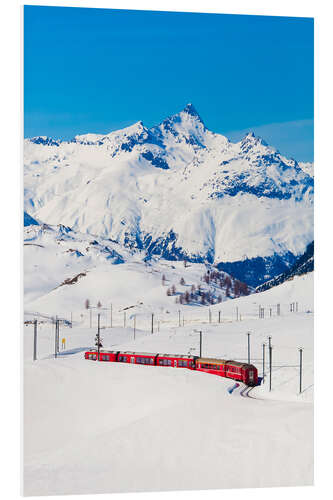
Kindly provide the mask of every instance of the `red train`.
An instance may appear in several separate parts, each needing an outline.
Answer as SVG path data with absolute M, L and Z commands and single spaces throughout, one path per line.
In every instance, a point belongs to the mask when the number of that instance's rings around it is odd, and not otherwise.
M 144 352 L 139 353 L 128 351 L 110 351 L 102 349 L 99 353 L 99 361 L 114 362 L 118 362 L 147 365 L 152 366 L 165 366 L 177 368 L 187 368 L 193 370 L 203 371 L 209 373 L 243 382 L 247 385 L 254 386 L 258 384 L 258 373 L 255 365 L 230 360 L 226 360 L 211 358 L 201 358 L 196 356 L 172 354 L 146 353 Z M 98 351 L 94 349 L 85 352 L 85 359 L 94 360 L 98 359 Z

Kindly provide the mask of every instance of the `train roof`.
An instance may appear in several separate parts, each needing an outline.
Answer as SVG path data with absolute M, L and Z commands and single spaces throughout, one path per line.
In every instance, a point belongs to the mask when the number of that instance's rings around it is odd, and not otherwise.
M 187 359 L 192 359 L 192 360 L 196 357 L 192 355 L 178 354 L 163 354 L 161 353 L 157 355 L 160 357 L 176 358 Z
M 223 359 L 211 358 L 198 358 L 197 361 L 200 362 L 204 363 L 221 364 L 225 364 L 229 361 Z
M 119 354 L 122 355 L 136 355 L 154 357 L 158 355 L 158 353 L 139 352 L 128 351 L 119 351 Z
M 253 365 L 248 365 L 248 363 L 241 362 L 230 360 L 221 359 L 213 358 L 198 358 L 197 360 L 198 362 L 216 364 L 227 364 L 232 366 L 241 367 L 247 366 L 251 366 Z

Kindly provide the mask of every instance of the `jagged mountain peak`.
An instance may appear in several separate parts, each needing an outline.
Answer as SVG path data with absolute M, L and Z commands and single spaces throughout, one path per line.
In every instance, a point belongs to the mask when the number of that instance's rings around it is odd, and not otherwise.
M 270 147 L 269 146 L 263 138 L 259 136 L 256 136 L 252 130 L 245 135 L 241 141 L 240 140 L 241 145 L 250 145 L 248 144 L 255 145 L 262 145 L 268 147 Z
M 40 145 L 53 146 L 59 146 L 60 142 L 61 141 L 59 141 L 47 136 L 37 136 L 35 137 L 29 138 L 28 141 L 34 144 Z
M 192 103 L 188 103 L 185 107 L 182 112 L 194 117 L 199 118 L 201 122 L 202 121 L 200 116 L 196 109 Z

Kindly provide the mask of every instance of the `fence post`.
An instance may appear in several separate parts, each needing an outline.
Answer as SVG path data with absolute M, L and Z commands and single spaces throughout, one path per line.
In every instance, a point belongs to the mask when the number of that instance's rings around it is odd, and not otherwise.
M 152 313 L 151 320 L 151 332 L 153 335 L 154 331 L 154 313 Z

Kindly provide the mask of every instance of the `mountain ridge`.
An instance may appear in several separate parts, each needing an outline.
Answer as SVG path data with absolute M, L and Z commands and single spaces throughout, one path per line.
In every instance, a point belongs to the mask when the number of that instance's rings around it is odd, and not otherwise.
M 262 139 L 249 132 L 240 142 L 232 143 L 225 136 L 208 131 L 193 104 L 188 104 L 182 111 L 165 119 L 158 125 L 148 128 L 140 121 L 129 127 L 106 134 L 83 134 L 70 141 L 59 142 L 49 138 L 25 140 L 25 209 L 31 216 L 52 224 L 62 223 L 77 230 L 110 238 L 129 248 L 145 250 L 148 258 L 152 255 L 174 260 L 184 259 L 217 264 L 250 262 L 257 258 L 265 260 L 259 276 L 252 276 L 250 285 L 255 286 L 286 270 L 304 250 L 313 237 L 313 177 L 311 167 L 286 158 Z

